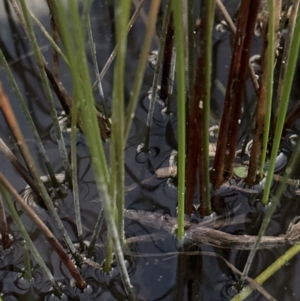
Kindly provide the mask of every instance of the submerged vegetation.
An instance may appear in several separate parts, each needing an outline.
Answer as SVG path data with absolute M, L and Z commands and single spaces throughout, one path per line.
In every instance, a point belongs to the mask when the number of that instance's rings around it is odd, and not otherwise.
M 232 300 L 244 300 L 253 290 L 257 290 L 269 300 L 273 300 L 261 285 L 299 251 L 299 222 L 296 211 L 283 236 L 269 237 L 265 232 L 287 186 L 292 187 L 293 198 L 298 195 L 299 181 L 293 176 L 300 149 L 298 139 L 299 101 L 295 106 L 291 99 L 291 91 L 296 72 L 300 40 L 299 1 L 243 0 L 238 3 L 232 18 L 221 1 L 139 0 L 102 1 L 114 21 L 112 31 L 115 48 L 100 71 L 91 22 L 92 1 L 47 1 L 50 24 L 49 32 L 31 10 L 27 0 L 4 0 L 4 7 L 10 23 L 20 25 L 33 53 L 39 77 L 53 125 L 52 133 L 61 159 L 60 169 L 64 172 L 57 175 L 38 123 L 32 116 L 33 105 L 21 94 L 18 71 L 11 68 L 11 59 L 2 42 L 0 46 L 0 59 L 1 71 L 10 83 L 35 140 L 43 167 L 37 166 L 2 84 L 0 86 L 0 107 L 7 125 L 18 147 L 18 152 L 12 152 L 7 144 L 8 136 L 1 136 L 0 149 L 27 184 L 24 194 L 19 193 L 3 171 L 0 175 L 0 224 L 2 252 L 12 250 L 15 244 L 10 225 L 16 225 L 23 240 L 23 269 L 18 276 L 31 285 L 33 259 L 41 268 L 52 287 L 48 295 L 65 298 L 66 282 L 57 281 L 37 246 L 20 213 L 25 213 L 42 233 L 68 271 L 80 293 L 92 294 L 96 286 L 82 275 L 87 265 L 111 276 L 116 266 L 123 283 L 122 296 L 116 297 L 137 300 L 143 298 L 132 284 L 128 270 L 134 256 L 131 247 L 133 243 L 152 239 L 148 237 L 128 237 L 125 228 L 125 217 L 176 235 L 180 251 L 185 252 L 187 244 L 206 244 L 221 248 L 251 250 L 241 272 L 220 255 L 216 253 L 239 278 L 231 284 Z M 152 84 L 147 105 L 147 117 L 143 125 L 143 139 L 134 145 L 138 162 L 147 162 L 149 171 L 158 179 L 169 178 L 177 192 L 177 219 L 153 212 L 126 210 L 126 149 L 132 136 L 132 128 L 138 104 L 142 101 L 144 78 L 150 69 Z M 216 203 L 226 186 L 247 196 L 251 205 L 259 203 L 265 218 L 255 236 L 241 237 L 220 230 L 232 222 L 224 219 Z M 97 210 L 90 241 L 84 239 L 87 217 L 83 218 L 78 167 L 78 147 L 80 143 L 87 147 L 85 154 L 90 160 L 97 189 L 97 200 L 91 203 Z M 152 145 L 155 111 L 164 120 L 176 120 L 177 128 L 172 128 L 176 149 L 168 154 L 169 166 L 153 166 L 150 159 L 159 153 Z M 128 88 L 125 71 L 128 54 L 128 34 L 140 14 L 146 19 L 144 38 L 133 69 L 134 79 Z M 225 88 L 215 76 L 216 68 L 213 53 L 213 37 L 223 32 L 230 41 L 231 54 L 228 58 L 229 69 Z M 293 245 L 256 278 L 250 278 L 249 272 L 258 248 L 273 248 L 280 245 Z M 69 225 L 61 215 L 59 203 L 71 195 L 75 219 L 70 222 L 76 229 L 72 234 Z M 35 33 L 39 28 L 52 47 L 52 62 L 47 61 Z M 220 116 L 211 110 L 211 100 L 216 89 L 222 96 L 222 112 Z M 113 71 L 112 86 L 109 96 L 102 85 L 110 67 Z M 62 65 L 67 67 L 72 87 L 65 87 L 60 73 Z M 97 248 L 105 252 L 105 261 L 97 262 Z M 198 215 L 201 221 L 197 226 L 187 219 Z M 51 216 L 52 224 L 40 214 L 41 209 Z M 151 51 L 151 44 L 158 44 L 158 51 Z M 107 227 L 106 235 L 103 234 L 103 221 Z M 99 238 L 106 243 L 100 247 Z

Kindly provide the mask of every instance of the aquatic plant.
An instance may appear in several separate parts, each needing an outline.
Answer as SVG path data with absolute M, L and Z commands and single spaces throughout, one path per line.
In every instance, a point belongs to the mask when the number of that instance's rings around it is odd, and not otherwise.
M 1 172 L 0 177 L 0 189 L 5 205 L 27 244 L 24 248 L 24 277 L 28 282 L 32 277 L 27 247 L 51 282 L 55 296 L 62 297 L 63 290 L 50 271 L 32 241 L 13 205 L 12 196 L 43 232 L 75 280 L 76 287 L 82 291 L 87 290 L 89 284 L 79 272 L 84 264 L 99 268 L 94 257 L 97 240 L 103 227 L 103 214 L 107 228 L 104 264 L 100 268 L 109 275 L 116 260 L 127 297 L 131 300 L 136 300 L 136 292 L 131 283 L 128 268 L 131 258 L 130 245 L 135 239 L 126 238 L 124 216 L 152 225 L 159 220 L 163 229 L 173 233 L 181 244 L 180 250 L 184 250 L 183 244 L 187 241 L 216 245 L 217 236 L 221 246 L 237 247 L 236 237 L 211 228 L 200 235 L 202 224 L 196 229 L 185 217 L 197 213 L 203 218 L 217 210 L 212 202 L 222 187 L 229 187 L 245 193 L 262 194 L 261 201 L 263 205 L 271 204 L 256 238 L 251 239 L 252 250 L 237 286 L 242 287 L 246 280 L 251 282 L 248 273 L 256 251 L 273 240 L 264 235 L 270 219 L 287 185 L 293 183 L 293 167 L 298 158 L 299 144 L 291 146 L 290 163 L 283 168 L 282 175 L 275 174 L 276 164 L 281 143 L 287 129 L 291 128 L 299 114 L 297 108 L 286 118 L 299 50 L 300 27 L 298 2 L 287 3 L 252 0 L 242 0 L 233 21 L 221 1 L 202 1 L 200 6 L 192 1 L 169 0 L 164 4 L 157 0 L 149 3 L 144 41 L 138 56 L 133 83 L 127 96 L 125 67 L 128 50 L 127 34 L 147 1 L 136 1 L 136 11 L 130 20 L 131 0 L 105 1 L 105 6 L 114 10 L 115 49 L 100 72 L 90 16 L 92 1 L 47 1 L 51 18 L 51 33 L 46 30 L 24 0 L 16 1 L 5 1 L 7 15 L 13 9 L 32 47 L 42 86 L 52 120 L 55 140 L 58 145 L 64 176 L 62 181 L 55 173 L 45 147 L 16 80 L 17 73 L 12 70 L 5 51 L 0 49 L 0 61 L 11 84 L 36 141 L 49 181 L 43 180 L 20 129 L 4 89 L 0 87 L 0 107 L 8 126 L 11 130 L 26 166 L 9 149 L 5 143 L 6 137 L 1 140 L 0 149 L 28 184 L 36 198 L 30 205 L 22 199 Z M 147 70 L 148 56 L 156 29 L 159 36 L 159 53 L 153 53 L 155 69 L 152 84 L 143 144 L 136 151 L 143 154 L 147 161 L 156 154 L 151 145 L 151 135 L 155 106 L 161 102 L 163 111 L 158 113 L 168 119 L 175 114 L 177 123 L 176 152 L 169 166 L 150 171 L 158 177 L 170 177 L 177 186 L 177 220 L 154 215 L 138 215 L 125 211 L 125 152 Z M 232 33 L 232 53 L 229 72 L 220 123 L 210 111 L 212 92 L 217 86 L 214 76 L 213 47 L 212 43 L 214 19 L 225 18 L 219 28 Z M 99 196 L 94 204 L 99 204 L 91 241 L 84 241 L 79 188 L 77 146 L 82 138 L 90 159 Z M 64 199 L 68 192 L 72 193 L 76 230 L 76 244 L 67 229 L 55 205 L 56 199 Z M 245 141 L 241 144 L 238 139 L 241 128 L 241 111 L 246 105 L 246 93 L 255 99 L 255 109 L 251 109 L 251 122 L 247 125 L 248 136 L 253 136 L 252 148 L 245 157 Z M 33 25 L 33 21 L 39 26 L 53 48 L 53 72 L 41 50 Z M 63 237 L 63 242 L 51 232 L 48 226 L 31 209 L 44 208 L 50 213 Z M 258 66 L 251 64 L 250 53 L 255 31 L 261 33 L 261 54 Z M 5 219 L 5 211 L 1 200 L 0 204 L 1 238 L 3 249 L 8 249 L 13 242 L 9 237 Z M 110 96 L 105 95 L 102 80 L 114 60 L 113 87 Z M 62 63 L 67 66 L 73 89 L 66 89 L 60 79 L 59 72 Z M 284 243 L 292 244 L 299 239 L 295 234 L 298 225 L 296 221 L 291 224 Z M 274 263 L 272 272 L 267 271 L 256 279 L 259 284 L 265 281 L 265 274 L 269 275 L 282 266 Z M 61 118 L 54 101 L 54 92 L 66 114 Z M 299 251 L 297 245 L 284 255 L 283 260 L 288 260 Z M 71 154 L 69 159 L 66 134 L 63 129 L 69 128 Z M 270 188 L 275 178 L 281 183 L 276 191 Z M 280 65 L 276 60 L 276 52 L 284 56 Z M 98 89 L 100 103 L 95 101 L 94 87 Z M 90 54 L 95 75 L 91 74 L 89 64 Z M 242 292 L 243 298 L 251 291 L 247 286 Z M 217 220 L 216 228 L 222 228 L 221 221 Z M 70 259 L 67 251 L 77 264 L 79 270 Z M 178 264 L 180 270 L 183 266 L 179 255 Z M 213 145 L 210 140 L 213 135 L 217 136 Z M 288 32 L 286 37 L 281 37 L 284 29 Z M 284 43 L 284 51 L 279 47 L 279 43 Z M 68 124 L 60 126 L 63 118 Z M 246 91 L 251 81 L 251 92 Z M 195 206 L 194 200 L 198 200 L 199 206 Z M 88 38 L 89 49 L 85 46 Z M 91 80 L 92 75 L 95 79 L 95 84 Z

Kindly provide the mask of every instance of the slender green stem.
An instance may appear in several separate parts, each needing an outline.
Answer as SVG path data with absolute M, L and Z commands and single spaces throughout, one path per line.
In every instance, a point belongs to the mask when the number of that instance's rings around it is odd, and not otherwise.
M 257 284 L 261 285 L 280 269 L 282 267 L 286 266 L 288 262 L 289 261 L 296 255 L 300 252 L 300 243 L 297 243 L 288 250 L 274 262 L 265 270 L 258 276 L 254 279 Z M 250 286 L 247 286 L 241 290 L 240 293 L 230 300 L 231 301 L 241 301 L 246 299 L 254 290 L 254 288 Z
M 267 63 L 267 67 L 266 100 L 266 108 L 264 122 L 263 136 L 261 157 L 260 164 L 260 178 L 263 178 L 263 175 L 268 143 L 270 129 L 271 117 L 272 102 L 273 94 L 273 84 L 274 72 L 275 50 L 275 18 L 276 14 L 275 5 L 275 1 L 269 0 L 268 3 L 269 18 L 268 25 L 268 36 Z
M 184 235 L 184 213 L 185 191 L 185 166 L 186 148 L 185 150 L 186 142 L 186 93 L 185 68 L 184 39 L 184 30 L 182 16 L 182 5 L 181 0 L 173 0 L 173 7 L 175 30 L 176 59 L 177 83 L 178 97 L 177 95 L 178 109 L 178 230 L 177 234 L 179 239 L 182 239 Z
M 278 110 L 279 114 L 275 130 L 275 134 L 273 144 L 268 171 L 262 202 L 263 204 L 267 204 L 273 176 L 275 167 L 275 163 L 281 139 L 281 136 L 285 119 L 287 108 L 289 101 L 290 93 L 295 71 L 298 56 L 300 40 L 300 25 L 299 10 L 298 12 L 298 16 L 293 37 L 291 49 L 290 53 L 288 57 L 287 64 L 286 78 L 284 83 L 282 97 L 279 106 Z
M 72 188 L 73 190 L 74 202 L 75 218 L 79 241 L 82 241 L 82 228 L 81 215 L 79 197 L 78 183 L 77 172 L 77 138 L 78 130 L 77 125 L 78 117 L 77 119 L 78 113 L 78 107 L 75 105 L 72 106 L 71 129 L 71 155 L 72 177 Z
M 276 103 L 275 108 L 277 108 L 282 95 L 282 91 L 283 85 L 285 81 L 287 64 L 286 63 L 290 50 L 292 42 L 292 38 L 294 33 L 295 24 L 300 3 L 298 0 L 293 0 L 290 9 L 289 21 L 288 22 L 284 44 L 284 47 L 282 57 L 282 61 L 280 69 L 280 73 L 278 87 L 277 92 Z M 273 124 L 276 124 L 276 120 L 278 115 L 278 108 L 275 114 L 275 119 Z M 291 123 L 291 120 L 286 120 L 285 128 L 286 126 L 288 127 L 287 123 Z M 281 22 L 284 24 L 283 18 L 281 18 Z M 292 110 L 290 114 L 294 115 L 292 113 L 293 111 Z
M 87 15 L 87 29 L 89 44 L 91 50 L 91 54 L 94 68 L 95 76 L 96 74 L 96 81 L 99 94 L 103 104 L 102 109 L 102 110 L 104 114 L 106 123 L 110 128 L 110 123 L 106 108 L 104 101 L 104 93 L 100 76 L 100 74 L 97 60 L 96 49 L 93 37 L 90 19 L 89 15 Z M 85 3 L 85 1 L 82 2 Z
M 93 255 L 94 248 L 97 240 L 99 236 L 101 228 L 102 228 L 104 218 L 103 213 L 103 209 L 101 209 L 100 213 L 98 216 L 94 229 L 91 239 L 90 244 L 88 248 L 87 255 L 88 258 L 91 258 Z
M 147 29 L 141 54 L 136 73 L 132 91 L 126 115 L 125 124 L 124 137 L 125 135 L 124 143 L 126 143 L 134 116 L 135 111 L 139 96 L 140 91 L 144 76 L 146 65 L 148 61 L 148 55 L 156 23 L 157 16 L 158 10 L 160 6 L 160 0 L 156 0 L 151 2 L 151 6 L 148 19 Z
M 267 204 L 274 173 L 275 167 L 275 163 L 281 139 L 281 136 L 285 118 L 287 108 L 296 65 L 299 50 L 300 40 L 300 23 L 299 10 L 298 12 L 298 16 L 295 28 L 292 44 L 290 55 L 288 56 L 287 67 L 286 80 L 284 84 L 282 98 L 279 105 L 279 114 L 278 119 L 275 130 L 275 134 L 273 144 L 271 155 L 270 162 L 263 195 L 262 202 L 263 204 Z M 258 238 L 251 251 L 248 257 L 243 273 L 242 281 L 248 273 L 259 244 L 261 236 L 263 235 L 266 228 L 269 222 L 266 215 L 260 230 L 258 234 Z M 269 209 L 267 214 L 270 218 L 276 207 L 279 201 L 279 198 L 274 198 Z M 287 167 L 286 172 L 290 177 L 291 167 Z M 294 152 L 291 159 L 298 154 Z M 283 186 L 284 182 L 281 183 Z
M 81 115 L 82 127 L 86 137 L 90 152 L 97 187 L 99 191 L 104 214 L 107 226 L 110 232 L 115 254 L 122 279 L 130 300 L 134 300 L 132 288 L 123 257 L 121 244 L 119 238 L 118 231 L 114 219 L 114 212 L 112 208 L 112 202 L 108 190 L 109 178 L 109 174 L 103 146 L 101 139 L 96 113 L 95 104 L 90 79 L 85 49 L 85 42 L 82 25 L 78 13 L 77 1 L 72 1 L 68 2 L 67 10 L 60 1 L 54 1 L 55 10 L 61 35 L 66 51 L 66 55 L 69 61 L 70 71 L 72 77 L 74 90 L 74 105 L 77 105 Z M 76 34 L 76 39 L 71 38 Z
M 70 182 L 71 176 L 71 168 L 68 160 L 68 156 L 63 137 L 60 128 L 58 120 L 57 113 L 52 95 L 51 89 L 48 81 L 46 73 L 44 67 L 46 63 L 42 55 L 38 44 L 30 21 L 30 17 L 27 6 L 24 0 L 20 0 L 20 2 L 26 26 L 25 30 L 28 36 L 32 46 L 37 62 L 40 73 L 42 84 L 45 94 L 50 110 L 50 114 L 52 118 L 57 141 L 60 154 L 62 158 L 62 162 L 66 173 L 66 177 Z
M 124 95 L 125 87 L 124 85 L 125 69 L 126 47 L 127 43 L 126 26 L 128 21 L 131 3 L 127 0 L 117 0 L 117 6 L 115 10 L 116 30 L 117 55 L 115 64 L 114 75 L 113 98 L 111 124 L 111 171 L 112 175 L 111 180 L 116 180 L 115 186 L 116 190 L 116 194 L 118 230 L 122 246 L 124 242 L 124 221 L 123 212 L 125 200 L 124 187 L 125 168 L 124 153 L 124 117 L 125 113 L 124 104 Z M 115 201 L 113 198 L 112 200 L 113 204 Z
M 31 268 L 32 270 L 31 264 L 29 252 L 28 248 L 26 244 L 26 242 L 25 240 L 23 244 L 24 256 L 24 274 L 23 276 L 26 281 L 29 282 L 33 280 L 32 273 Z
M 34 14 L 31 10 L 27 10 L 34 21 L 38 26 L 48 40 L 51 44 L 52 46 L 55 50 L 61 57 L 68 66 L 68 61 L 65 55 L 60 48 L 56 43 L 48 32 L 42 24 Z
M 48 157 L 45 149 L 41 140 L 38 132 L 33 121 L 30 113 L 26 105 L 24 98 L 21 93 L 13 75 L 9 66 L 0 48 L 0 62 L 3 66 L 7 76 L 11 84 L 20 106 L 26 119 L 26 120 L 30 127 L 34 137 L 36 141 L 39 152 L 41 155 L 48 172 L 54 187 L 58 187 L 59 185 L 56 179 L 55 174 L 50 163 L 50 161 Z

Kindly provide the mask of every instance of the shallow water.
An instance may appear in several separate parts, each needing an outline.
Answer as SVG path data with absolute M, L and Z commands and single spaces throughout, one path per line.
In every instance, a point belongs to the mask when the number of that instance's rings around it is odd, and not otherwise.
M 242 271 L 249 251 L 224 250 L 202 244 L 186 246 L 181 254 L 173 234 L 155 228 L 155 224 L 149 225 L 126 218 L 126 235 L 131 236 L 153 235 L 153 240 L 134 243 L 131 247 L 133 254 L 129 259 L 128 269 L 132 285 L 137 296 L 143 300 L 229 300 L 232 296 L 232 285 L 238 280 L 238 276 L 216 255 L 220 255 Z M 162 118 L 160 104 L 156 106 L 151 138 L 152 156 L 137 154 L 137 148 L 145 139 L 145 123 L 148 107 L 148 92 L 151 87 L 153 72 L 153 68 L 149 65 L 147 69 L 139 103 L 125 152 L 126 162 L 126 208 L 148 211 L 172 216 L 176 216 L 177 190 L 167 179 L 158 179 L 153 176 L 156 169 L 168 165 L 169 157 L 173 149 L 177 148 L 177 122 L 175 114 Z M 30 47 L 18 22 L 10 22 L 6 14 L 0 8 L 0 46 L 11 66 L 40 133 L 54 170 L 58 173 L 63 171 L 57 145 L 51 136 L 52 123 L 44 97 L 33 55 Z M 91 288 L 86 292 L 79 292 L 72 285 L 72 279 L 52 249 L 27 216 L 18 209 L 24 223 L 42 256 L 58 282 L 62 283 L 65 300 L 125 300 L 125 294 L 117 268 L 113 269 L 109 275 L 105 275 L 102 271 L 84 264 L 80 270 Z M 24 265 L 22 239 L 12 220 L 8 218 L 11 233 L 15 241 L 11 250 L 6 251 L 0 250 L 0 288 L 4 300 L 57 300 L 51 294 L 51 286 L 39 267 L 33 261 L 33 271 L 34 283 L 29 285 L 19 276 Z M 255 195 L 246 196 L 234 189 L 223 187 L 216 201 L 221 214 L 233 216 L 244 215 L 245 222 L 228 226 L 222 230 L 234 234 L 257 234 L 265 210 L 253 203 Z M 89 241 L 98 213 L 101 208 L 91 168 L 91 164 L 84 138 L 80 137 L 77 156 L 78 160 L 79 188 L 84 240 Z M 300 256 L 296 256 L 265 283 L 264 288 L 278 300 L 299 300 L 300 296 L 297 271 L 300 267 Z M 97 50 L 98 62 L 101 69 L 113 48 L 112 23 L 104 1 L 95 1 L 91 14 L 92 26 Z M 268 228 L 267 235 L 278 235 L 284 233 L 291 219 L 300 212 L 298 198 L 292 193 L 284 197 Z M 137 57 L 143 39 L 144 23 L 139 18 L 129 35 L 128 54 L 126 69 L 126 94 L 127 100 L 133 80 Z M 4 71 L 0 67 L 0 77 L 41 175 L 46 172 L 38 153 L 31 134 Z M 213 75 L 225 85 L 230 62 L 225 60 L 230 51 L 229 34 L 214 32 L 214 54 L 217 68 Z M 73 241 L 77 241 L 72 197 L 69 192 L 64 199 L 57 199 L 56 204 L 61 218 Z M 271 250 L 258 251 L 249 276 L 255 277 L 283 253 L 288 247 Z M 5 157 L 0 153 L 0 169 L 19 192 L 23 191 L 26 184 L 13 169 Z M 1 136 L 10 146 L 16 155 L 20 158 L 17 147 L 1 115 L 0 122 Z M 95 261 L 100 263 L 104 260 L 106 230 L 104 226 L 97 242 Z M 35 207 L 37 213 L 60 240 L 61 235 L 54 225 L 49 215 L 43 208 Z M 51 47 L 40 31 L 36 29 L 37 38 L 47 61 L 51 62 Z M 112 67 L 102 82 L 109 108 L 110 97 L 112 89 Z M 214 89 L 212 102 L 216 115 L 220 115 L 223 97 L 219 90 Z M 71 93 L 71 84 L 66 66 L 61 64 L 60 77 L 67 90 Z M 40 20 L 49 31 L 47 9 L 33 6 L 38 12 Z M 266 298 L 256 291 L 246 300 L 266 300 Z M 240 135 L 242 138 L 248 121 L 243 117 Z M 237 1 L 228 1 L 232 12 Z M 56 101 L 57 110 L 61 111 L 60 102 Z M 153 41 L 153 50 L 158 47 Z M 171 110 L 176 113 L 176 104 Z

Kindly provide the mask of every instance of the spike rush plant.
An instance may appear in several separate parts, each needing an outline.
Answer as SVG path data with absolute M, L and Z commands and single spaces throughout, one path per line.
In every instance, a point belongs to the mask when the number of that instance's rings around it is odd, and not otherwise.
M 49 156 L 45 141 L 31 112 L 32 108 L 21 91 L 17 70 L 13 69 L 10 57 L 2 41 L 0 45 L 1 75 L 10 86 L 0 84 L 0 106 L 6 126 L 18 147 L 18 151 L 12 151 L 7 143 L 9 136 L 1 135 L 0 150 L 28 187 L 35 200 L 29 203 L 17 190 L 3 170 L 0 174 L 0 229 L 2 250 L 11 250 L 15 243 L 10 224 L 15 225 L 22 240 L 25 268 L 22 275 L 29 283 L 34 277 L 31 270 L 32 258 L 38 264 L 52 286 L 50 293 L 61 299 L 65 288 L 58 282 L 35 244 L 23 220 L 25 214 L 46 238 L 81 293 L 89 291 L 90 282 L 82 274 L 85 265 L 102 270 L 109 276 L 117 265 L 125 300 L 139 300 L 136 287 L 132 284 L 128 266 L 132 265 L 132 242 L 136 241 L 126 233 L 125 216 L 146 222 L 127 209 L 125 197 L 128 190 L 125 184 L 129 172 L 126 162 L 134 125 L 138 117 L 137 108 L 143 97 L 143 88 L 151 70 L 151 88 L 139 146 L 135 145 L 136 156 L 143 157 L 156 181 L 171 181 L 177 191 L 176 219 L 160 216 L 160 223 L 176 237 L 180 251 L 184 252 L 187 239 L 192 237 L 199 243 L 216 245 L 207 236 L 220 235 L 220 242 L 236 247 L 236 236 L 217 230 L 207 233 L 200 226 L 195 231 L 188 218 L 196 215 L 203 219 L 213 219 L 218 212 L 215 203 L 225 186 L 246 195 L 255 195 L 266 212 L 257 236 L 251 243 L 251 252 L 235 286 L 241 291 L 231 300 L 244 300 L 255 288 L 264 294 L 263 283 L 282 266 L 282 260 L 289 260 L 298 253 L 297 221 L 291 223 L 286 241 L 296 243 L 253 281 L 248 275 L 257 250 L 268 241 L 265 231 L 287 187 L 298 187 L 299 183 L 293 176 L 300 145 L 297 140 L 297 123 L 299 119 L 299 102 L 293 106 L 290 101 L 299 52 L 300 32 L 299 1 L 245 0 L 237 1 L 236 13 L 229 13 L 221 0 L 185 1 L 176 0 L 134 1 L 127 0 L 103 1 L 103 5 L 111 14 L 114 49 L 100 71 L 91 12 L 95 4 L 92 0 L 46 1 L 50 22 L 50 30 L 35 14 L 27 0 L 5 0 L 3 7 L 12 24 L 16 22 L 29 43 L 40 86 L 47 104 L 47 113 L 50 117 L 61 163 L 62 174 L 58 176 Z M 85 224 L 81 206 L 78 152 L 79 139 L 83 139 L 87 156 L 90 160 L 97 192 L 97 210 L 90 241 L 84 240 Z M 170 159 L 169 166 L 159 166 L 151 163 L 156 154 L 154 134 L 157 115 L 171 124 L 175 120 L 175 149 L 164 157 Z M 219 31 L 226 32 L 230 50 L 225 87 L 217 79 L 213 44 Z M 12 89 L 35 141 L 46 177 L 42 177 L 41 170 L 36 164 L 18 121 L 18 113 L 5 92 Z M 130 36 L 138 19 L 143 17 L 143 39 L 132 68 L 133 80 L 129 85 L 126 79 L 127 61 L 131 55 Z M 70 233 L 56 206 L 57 200 L 63 200 L 67 194 L 72 195 L 76 237 Z M 52 62 L 46 59 L 38 38 L 37 28 L 51 46 Z M 105 237 L 105 259 L 101 265 L 97 261 L 95 249 L 99 248 L 99 237 Z M 221 97 L 221 114 L 212 112 L 212 100 L 217 92 Z M 51 227 L 36 213 L 44 209 L 53 223 Z M 61 72 L 62 66 L 66 67 L 71 85 L 66 88 Z M 60 112 L 63 108 L 69 134 L 62 129 Z M 288 162 L 278 171 L 277 165 L 282 153 Z M 111 92 L 105 86 L 106 79 L 111 75 Z M 290 142 L 289 148 L 284 145 L 287 134 Z M 150 52 L 154 44 L 158 50 Z M 253 100 L 249 110 L 249 98 Z M 107 229 L 104 236 L 103 223 Z M 178 259 L 178 267 L 183 266 Z M 248 115 L 247 124 L 243 121 Z

